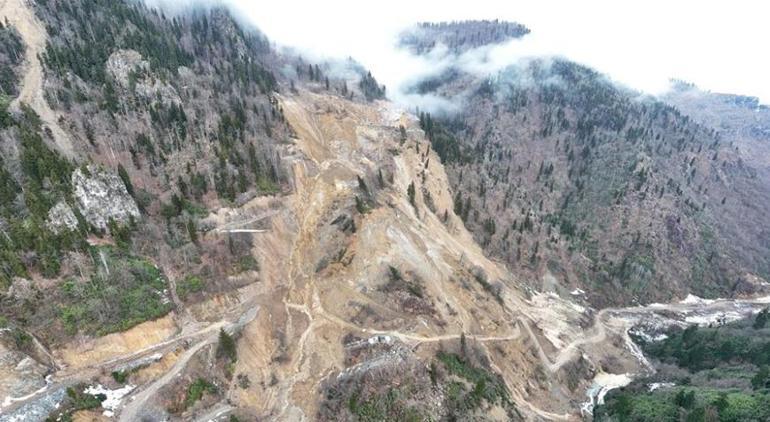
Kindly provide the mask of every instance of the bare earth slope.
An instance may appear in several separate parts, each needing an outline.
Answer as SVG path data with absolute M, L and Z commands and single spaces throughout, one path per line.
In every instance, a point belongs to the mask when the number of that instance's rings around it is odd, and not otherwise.
M 761 301 L 685 303 L 593 311 L 553 292 L 536 292 L 503 263 L 488 258 L 458 215 L 447 172 L 416 117 L 387 102 L 352 102 L 352 93 L 323 83 L 317 65 L 300 84 L 272 79 L 270 63 L 291 60 L 273 55 L 266 40 L 243 32 L 223 10 L 170 21 L 151 11 L 114 0 L 68 4 L 51 0 L 37 6 L 43 20 L 60 23 L 66 35 L 76 37 L 84 19 L 107 33 L 123 18 L 134 22 L 111 32 L 117 42 L 144 52 L 121 50 L 103 39 L 94 50 L 84 39 L 69 44 L 60 31 L 48 58 L 47 81 L 61 83 L 61 99 L 69 98 L 64 82 L 100 99 L 61 107 L 69 126 L 81 158 L 112 168 L 125 163 L 118 184 L 145 206 L 139 221 L 110 225 L 109 232 L 80 227 L 78 247 L 67 253 L 63 270 L 44 274 L 34 265 L 15 275 L 2 297 L 4 321 L 0 333 L 0 422 L 72 416 L 74 420 L 228 420 L 232 415 L 242 420 L 580 420 L 609 385 L 647 370 L 646 362 L 626 333 L 632 325 L 650 320 L 673 325 L 722 313 L 735 318 L 767 304 Z M 39 25 L 25 2 L 5 2 L 2 9 L 18 18 L 17 26 Z M 10 141 L 23 128 L 22 153 L 34 153 L 34 129 L 20 120 L 4 133 Z M 90 410 L 74 410 L 88 403 L 87 385 L 109 390 L 111 398 Z M 82 51 L 95 51 L 113 77 L 79 65 Z M 159 302 L 160 313 L 128 314 L 127 321 L 109 319 L 129 303 L 129 310 Z M 133 63 L 136 73 L 110 90 L 98 85 L 120 75 L 124 60 Z M 136 280 L 160 287 L 146 295 L 115 289 Z M 43 99 L 43 74 L 21 88 L 32 98 Z M 42 33 L 21 29 L 31 52 L 46 44 Z M 67 192 L 47 191 L 50 177 L 38 190 L 65 205 L 75 203 Z M 142 60 L 162 62 L 170 48 L 187 67 L 171 60 L 158 70 Z M 59 119 L 46 117 L 45 102 L 34 107 L 48 127 Z M 36 180 L 23 173 L 17 177 L 33 188 Z M 126 301 L 108 302 L 105 291 Z M 110 322 L 109 335 L 95 323 Z M 25 258 L 34 252 L 12 250 Z
M 74 361 L 55 374 L 47 391 L 14 404 L 7 410 L 13 412 L 63 386 L 142 361 L 155 354 L 178 356 L 176 361 L 136 388 L 117 410 L 121 420 L 167 417 L 169 395 L 199 359 L 207 357 L 220 327 L 238 334 L 238 359 L 232 373 L 249 376 L 250 386 L 244 388 L 234 381 L 221 386 L 220 404 L 210 406 L 223 412 L 282 420 L 317 420 L 324 386 L 346 373 L 394 370 L 411 361 L 426 367 L 438 350 L 453 350 L 467 343 L 491 371 L 501 375 L 515 405 L 517 419 L 575 419 L 585 390 L 596 371 L 634 372 L 643 368 L 625 342 L 628 322 L 605 312 L 597 315 L 552 295 L 537 294 L 529 298 L 503 266 L 485 258 L 452 210 L 444 170 L 413 118 L 384 103 L 361 105 L 332 96 L 305 93 L 281 99 L 281 106 L 297 137 L 281 154 L 293 175 L 294 192 L 280 200 L 263 231 L 254 234 L 253 254 L 266 257 L 259 281 L 242 288 L 234 302 L 224 303 L 213 297 L 205 307 L 223 319 L 210 322 L 187 322 L 176 335 L 137 350 L 120 350 L 94 344 L 86 347 L 103 347 L 97 359 Z M 349 336 L 363 339 L 364 349 L 377 350 L 378 342 L 408 346 L 408 358 L 388 354 L 353 364 L 346 358 L 356 346 Z M 268 200 L 258 199 L 238 209 L 224 209 L 210 216 L 211 221 L 223 225 L 264 215 Z M 419 286 L 419 296 L 398 291 L 387 293 L 390 266 Z M 353 220 L 356 229 L 344 231 L 335 222 L 342 214 Z M 129 330 L 147 338 L 158 328 L 146 324 Z M 363 214 L 355 210 L 355 196 L 366 198 L 369 210 Z M 413 207 L 406 192 L 411 182 L 417 187 Z M 186 420 L 204 409 L 192 408 L 181 416 Z M 404 125 L 407 135 L 402 144 L 398 125 Z M 432 212 L 424 200 L 429 195 L 436 212 Z M 175 347 L 186 344 L 186 351 L 174 352 Z M 367 187 L 365 193 L 358 181 L 359 175 Z M 222 236 L 215 229 L 205 236 Z
M 280 151 L 283 162 L 291 169 L 293 190 L 287 197 L 256 199 L 239 208 L 221 209 L 208 217 L 216 227 L 229 227 L 263 218 L 269 221 L 253 232 L 253 254 L 265 257 L 259 279 L 240 289 L 234 298 L 215 297 L 191 310 L 199 316 L 202 309 L 217 319 L 179 320 L 177 332 L 166 332 L 156 323 L 146 323 L 116 336 L 150 338 L 161 331 L 163 339 L 125 349 L 111 347 L 118 338 L 102 343 L 72 346 L 74 353 L 92 353 L 90 360 L 71 360 L 55 373 L 48 388 L 16 401 L 2 411 L 17 416 L 52 397 L 65 386 L 101 379 L 108 372 L 153 362 L 134 379 L 135 389 L 114 409 L 120 420 L 196 419 L 196 415 L 222 417 L 232 414 L 276 420 L 322 420 L 325 391 L 348 377 L 374 377 L 383 387 L 396 389 L 391 372 L 429 367 L 437 352 L 467 349 L 489 370 L 501 376 L 516 410 L 506 416 L 494 405 L 483 411 L 492 419 L 578 420 L 586 389 L 595 375 L 635 373 L 646 369 L 625 331 L 643 315 L 693 309 L 690 305 L 651 308 L 609 309 L 596 314 L 553 294 L 527 294 L 504 266 L 485 258 L 452 210 L 446 175 L 435 152 L 431 150 L 415 118 L 384 102 L 365 106 L 333 96 L 302 92 L 279 100 L 296 137 Z M 180 414 L 167 413 L 173 393 L 199 364 L 210 359 L 220 327 L 238 336 L 238 358 L 231 373 L 249 377 L 248 387 L 232 378 L 219 384 L 220 393 L 206 406 L 193 407 Z M 392 267 L 419 290 L 420 295 L 390 289 Z M 356 195 L 367 203 L 364 214 L 356 210 Z M 355 229 L 343 228 L 340 215 L 352 221 Z M 407 194 L 411 183 L 415 185 L 414 206 Z M 210 230 L 205 236 L 222 236 L 226 231 Z M 732 309 L 731 304 L 716 304 L 714 309 Z M 400 125 L 405 127 L 406 139 L 400 137 Z M 353 418 L 347 411 L 338 415 L 344 419 Z M 751 312 L 751 306 L 742 305 L 741 312 Z M 437 400 L 447 400 L 441 388 Z M 384 346 L 393 353 L 378 354 Z
M 11 106 L 18 109 L 21 103 L 27 104 L 35 110 L 43 121 L 45 126 L 50 129 L 54 143 L 59 151 L 64 155 L 71 158 L 76 157 L 70 137 L 62 130 L 57 121 L 57 117 L 43 96 L 43 68 L 39 59 L 45 51 L 46 35 L 45 29 L 25 0 L 1 0 L 0 5 L 0 16 L 18 30 L 26 47 L 24 64 L 19 96 L 13 101 Z

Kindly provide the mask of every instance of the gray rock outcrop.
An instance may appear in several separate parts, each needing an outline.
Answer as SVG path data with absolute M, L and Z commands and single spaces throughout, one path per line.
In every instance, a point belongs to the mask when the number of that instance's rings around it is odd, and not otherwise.
M 78 221 L 72 209 L 66 202 L 62 200 L 49 210 L 48 214 L 47 223 L 48 228 L 54 233 L 58 234 L 65 230 L 76 230 L 78 225 Z
M 123 88 L 132 90 L 138 95 L 154 101 L 159 97 L 165 102 L 169 102 L 180 103 L 181 101 L 177 92 L 171 85 L 160 80 L 146 75 L 150 68 L 149 62 L 143 59 L 142 55 L 138 51 L 122 49 L 111 54 L 106 63 L 107 70 Z
M 79 208 L 87 222 L 99 229 L 106 229 L 111 218 L 116 222 L 124 224 L 130 221 L 131 217 L 137 218 L 141 215 L 135 200 L 129 195 L 123 182 L 118 175 L 98 167 L 88 165 L 88 175 L 80 168 L 76 169 L 72 174 L 73 193 L 78 203 Z

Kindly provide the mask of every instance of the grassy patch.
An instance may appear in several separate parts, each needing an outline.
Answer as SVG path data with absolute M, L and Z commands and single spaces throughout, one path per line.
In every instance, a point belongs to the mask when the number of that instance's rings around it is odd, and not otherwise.
M 100 336 L 114 332 L 123 331 L 143 322 L 161 317 L 169 312 L 173 306 L 166 296 L 165 291 L 168 285 L 163 273 L 149 261 L 113 248 L 91 248 L 92 259 L 100 268 L 86 280 L 66 280 L 60 286 L 61 302 L 59 315 L 66 331 L 71 334 L 81 332 Z
M 658 342 L 646 343 L 641 339 L 637 339 L 646 354 L 668 365 L 660 365 L 654 381 L 664 380 L 678 384 L 673 388 L 664 388 L 650 392 L 647 385 L 652 379 L 637 380 L 625 388 L 610 392 L 604 405 L 596 408 L 595 421 L 651 421 L 672 420 L 695 421 L 770 421 L 770 369 L 767 365 L 770 361 L 770 329 L 763 328 L 762 314 L 758 314 L 757 320 L 743 320 L 717 327 L 701 328 L 694 326 L 684 329 L 673 329 L 668 332 L 668 338 Z
M 202 292 L 205 286 L 205 282 L 200 276 L 190 275 L 181 280 L 178 281 L 176 285 L 176 291 L 179 298 L 183 300 L 187 298 L 187 296 L 194 293 Z
M 448 396 L 453 408 L 470 411 L 479 407 L 484 400 L 491 405 L 506 405 L 510 404 L 509 394 L 505 385 L 500 377 L 482 368 L 473 366 L 457 354 L 439 352 L 436 357 L 444 366 L 448 373 L 466 381 L 462 383 L 455 382 L 450 383 L 447 390 Z
M 215 394 L 218 392 L 218 388 L 210 382 L 202 378 L 197 378 L 193 383 L 188 386 L 184 403 L 185 410 L 186 409 L 192 406 L 198 401 L 203 398 L 204 394 L 208 393 L 211 394 Z
M 224 365 L 225 373 L 228 379 L 232 378 L 237 360 L 237 344 L 233 336 L 228 333 L 224 330 L 220 328 L 217 350 L 217 357 L 224 359 Z
M 414 422 L 426 420 L 425 418 L 416 407 L 409 406 L 405 403 L 408 398 L 404 391 L 398 388 L 390 388 L 386 394 L 374 396 L 366 400 L 360 400 L 358 392 L 354 392 L 348 400 L 348 409 L 355 417 L 359 421 L 369 421 L 373 422 L 386 421 L 397 421 Z
M 239 257 L 236 263 L 236 267 L 239 273 L 250 271 L 259 271 L 260 267 L 258 261 L 253 256 L 249 255 L 244 255 Z
M 727 391 L 717 389 L 693 387 L 680 387 L 649 392 L 637 389 L 625 389 L 610 393 L 604 406 L 597 407 L 595 414 L 595 421 L 660 421 L 675 420 L 698 421 L 708 420 L 723 421 L 763 421 L 770 420 L 770 395 L 767 390 L 759 392 Z M 703 415 L 710 415 L 713 419 L 708 419 Z

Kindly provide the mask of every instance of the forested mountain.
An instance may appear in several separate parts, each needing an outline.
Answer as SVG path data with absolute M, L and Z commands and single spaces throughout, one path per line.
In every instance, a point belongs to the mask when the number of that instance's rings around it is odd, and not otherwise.
M 770 138 L 770 107 L 760 103 L 758 99 L 754 97 L 706 92 L 699 89 L 694 85 L 679 81 L 672 81 L 672 89 L 663 96 L 662 100 L 676 107 L 681 111 L 700 123 L 715 128 L 725 139 L 737 146 L 737 151 L 744 160 L 757 170 L 759 177 L 770 183 Z
M 726 116 L 719 126 L 689 105 L 712 109 L 712 97 L 688 97 L 674 107 L 617 86 L 595 71 L 563 59 L 531 59 L 486 76 L 459 66 L 439 67 L 439 75 L 414 81 L 408 95 L 435 95 L 456 106 L 453 114 L 410 113 L 411 104 L 394 104 L 374 73 L 352 60 L 312 61 L 289 49 L 279 48 L 224 7 L 196 6 L 171 12 L 131 0 L 5 0 L 0 7 L 0 422 L 57 420 L 347 420 L 574 420 L 589 413 L 610 378 L 647 373 L 649 366 L 627 330 L 668 329 L 669 341 L 644 346 L 666 363 L 699 348 L 723 356 L 702 341 L 724 335 L 718 330 L 676 331 L 690 321 L 747 317 L 767 304 L 761 299 L 674 302 L 673 295 L 748 296 L 764 290 L 770 267 L 767 202 L 770 198 L 762 164 L 765 109 L 748 99 L 724 100 L 725 115 L 744 119 L 746 126 Z M 439 50 L 445 63 L 527 35 L 529 29 L 514 22 L 468 21 L 418 25 L 405 34 L 401 45 L 417 55 Z M 748 340 L 741 325 L 719 338 L 733 350 Z M 604 416 L 627 410 L 620 395 L 599 411 Z M 703 395 L 697 395 L 683 414 L 711 410 Z M 727 395 L 727 402 L 765 397 L 760 393 Z M 650 307 L 606 307 L 652 301 L 664 302 Z M 741 361 L 745 374 L 767 369 Z M 750 356 L 766 353 L 758 339 Z
M 241 204 L 256 196 L 278 193 L 288 188 L 285 170 L 275 148 L 292 134 L 273 95 L 279 88 L 275 70 L 291 65 L 292 77 L 322 89 L 345 91 L 347 82 L 325 76 L 318 64 L 309 64 L 296 57 L 276 55 L 265 36 L 253 30 L 243 30 L 224 9 L 201 10 L 172 18 L 138 3 L 108 0 L 92 2 L 49 1 L 38 3 L 35 11 L 50 34 L 40 57 L 45 68 L 44 96 L 58 125 L 69 139 L 73 150 L 60 150 L 49 122 L 39 120 L 35 110 L 19 102 L 22 112 L 8 120 L 3 134 L 2 203 L 5 257 L 0 275 L 0 285 L 7 290 L 14 277 L 26 277 L 39 273 L 47 278 L 72 276 L 74 271 L 88 279 L 90 273 L 66 264 L 96 252 L 85 241 L 94 236 L 119 235 L 124 251 L 158 259 L 155 263 L 183 267 L 185 272 L 216 280 L 234 271 L 231 261 L 247 250 L 231 238 L 226 258 L 198 237 L 198 220 L 219 206 Z M 98 223 L 83 216 L 89 208 L 110 206 L 104 200 L 88 203 L 88 185 L 83 183 L 85 192 L 79 192 L 74 170 L 79 169 L 88 180 L 92 164 L 118 176 L 141 213 Z M 3 29 L 5 74 L 17 74 L 23 50 L 12 26 Z M 367 98 L 382 95 L 372 75 L 360 80 Z M 61 220 L 71 215 L 78 219 L 60 231 Z M 40 320 L 54 332 L 59 332 L 46 316 Z M 242 262 L 243 270 L 255 268 L 257 264 Z M 218 289 L 213 282 L 195 289 Z M 91 310 L 77 310 L 86 320 Z M 11 95 L 17 90 L 13 83 L 6 91 Z M 9 304 L 3 311 L 10 314 L 15 307 Z
M 81 2 L 48 2 L 37 4 L 37 14 L 51 33 L 42 56 L 45 67 L 45 97 L 61 127 L 70 139 L 75 151 L 59 151 L 48 122 L 41 121 L 35 110 L 21 103 L 22 113 L 13 118 L 3 135 L 4 181 L 3 224 L 6 229 L 3 250 L 6 257 L 0 279 L 7 290 L 15 277 L 65 278 L 73 282 L 71 290 L 51 292 L 29 297 L 6 296 L 2 314 L 45 331 L 36 333 L 49 341 L 59 341 L 63 333 L 115 331 L 158 316 L 172 308 L 169 295 L 159 295 L 141 283 L 154 279 L 156 292 L 169 292 L 163 274 L 153 275 L 152 266 L 162 264 L 167 270 L 186 261 L 185 272 L 215 279 L 233 270 L 227 265 L 240 253 L 233 245 L 225 258 L 197 240 L 197 221 L 213 203 L 234 203 L 240 196 L 279 191 L 284 181 L 273 147 L 290 133 L 270 95 L 277 87 L 275 77 L 267 67 L 273 53 L 262 35 L 242 31 L 221 9 L 182 18 L 166 18 L 141 6 L 115 1 Z M 81 283 L 105 283 L 105 276 L 124 272 L 103 267 L 78 264 L 101 254 L 121 261 L 130 256 L 150 274 L 127 268 L 128 279 L 122 287 L 136 294 L 119 307 L 125 310 L 109 318 L 99 308 L 115 309 L 116 293 L 97 300 L 97 292 Z M 117 241 L 118 250 L 106 252 L 94 239 L 108 235 Z M 190 256 L 197 256 L 198 270 L 189 266 Z M 99 188 L 115 190 L 107 197 L 100 197 Z M 209 284 L 198 289 L 230 288 Z M 225 266 L 202 265 L 210 259 Z M 116 319 L 114 329 L 104 319 Z
M 767 324 L 769 310 L 765 309 L 752 318 L 741 321 L 704 328 L 693 325 L 684 329 L 676 328 L 669 330 L 664 339 L 659 341 L 646 341 L 642 338 L 635 339 L 655 363 L 657 372 L 609 394 L 605 405 L 596 410 L 596 421 L 618 421 L 629 420 L 646 421 L 675 420 L 681 418 L 688 420 L 736 421 L 741 420 L 767 420 L 770 416 L 770 336 Z
M 48 0 L 30 3 L 13 1 L 2 4 L 0 63 L 3 80 L 0 179 L 0 363 L 0 420 L 69 420 L 118 414 L 122 420 L 192 419 L 212 409 L 228 417 L 292 419 L 297 412 L 323 419 L 321 389 L 342 388 L 333 384 L 346 351 L 326 352 L 369 330 L 357 325 L 408 330 L 416 315 L 431 323 L 425 338 L 440 336 L 441 327 L 460 325 L 456 311 L 437 307 L 437 284 L 399 252 L 384 252 L 381 233 L 358 239 L 357 230 L 414 230 L 418 199 L 397 192 L 418 166 L 413 125 L 406 117 L 395 123 L 367 103 L 384 98 L 386 90 L 367 70 L 355 63 L 309 63 L 293 53 L 277 53 L 263 34 L 238 24 L 225 8 L 195 9 L 168 16 L 139 2 L 116 0 L 76 1 Z M 449 334 L 441 355 L 432 347 L 415 354 L 384 334 L 383 347 L 371 349 L 369 359 L 381 359 L 394 370 L 401 370 L 401 362 L 387 357 L 396 349 L 409 353 L 414 364 L 441 363 L 444 373 L 433 378 L 447 388 L 461 378 L 482 384 L 455 392 L 473 400 L 472 406 L 455 396 L 430 409 L 416 408 L 414 414 L 483 415 L 489 406 L 517 416 L 508 391 L 481 352 L 458 347 L 460 334 Z M 470 291 L 481 297 L 490 295 L 480 254 L 472 267 L 449 249 L 443 279 L 474 275 L 485 282 Z M 310 326 L 298 336 L 295 309 L 302 307 L 320 317 L 331 299 L 331 313 L 348 322 L 331 331 Z M 369 254 L 391 253 L 391 287 L 377 287 L 384 274 L 361 266 Z M 296 369 L 308 355 L 329 370 L 303 370 L 314 394 L 291 398 L 302 382 Z M 354 417 L 368 414 L 377 399 L 362 395 L 338 410 Z M 348 267 L 367 285 L 365 294 L 348 289 L 337 276 Z M 487 321 L 498 320 L 499 307 L 490 304 L 474 304 L 474 314 Z M 132 401 L 113 406 L 107 395 L 130 393 Z M 467 292 L 458 292 L 458 309 L 471 303 Z M 443 183 L 430 188 L 437 199 L 445 195 Z M 289 406 L 273 401 L 275 393 L 297 404 Z M 313 272 L 326 281 L 316 284 L 304 279 Z M 424 370 L 419 381 L 431 389 Z M 366 144 L 357 132 L 378 141 Z M 413 235 L 428 239 L 424 228 Z M 405 221 L 397 216 L 414 209 Z M 350 177 L 359 188 L 350 191 Z M 367 223 L 368 213 L 380 215 Z
M 416 54 L 428 53 L 438 46 L 444 46 L 449 52 L 457 54 L 479 47 L 492 45 L 513 39 L 522 37 L 530 32 L 525 26 L 515 22 L 508 22 L 496 20 L 478 20 L 476 21 L 459 21 L 434 23 L 430 22 L 423 22 L 405 31 L 399 38 L 399 45 L 408 49 Z
M 415 92 L 437 94 L 462 104 L 460 113 L 441 116 L 421 115 L 422 126 L 447 167 L 455 197 L 454 209 L 489 253 L 500 258 L 538 287 L 563 291 L 586 290 L 590 302 L 598 305 L 662 301 L 691 292 L 706 296 L 724 296 L 753 292 L 768 275 L 770 251 L 765 226 L 770 216 L 764 204 L 770 197 L 770 188 L 757 175 L 757 169 L 745 160 L 734 140 L 713 127 L 700 124 L 676 108 L 619 87 L 589 68 L 561 59 L 533 59 L 509 67 L 489 77 L 476 77 L 455 67 L 414 86 Z

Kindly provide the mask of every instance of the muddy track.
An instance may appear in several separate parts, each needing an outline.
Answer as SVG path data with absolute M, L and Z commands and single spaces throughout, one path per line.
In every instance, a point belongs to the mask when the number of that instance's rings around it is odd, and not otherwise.
M 50 107 L 44 97 L 44 70 L 39 58 L 45 54 L 47 34 L 43 25 L 35 15 L 30 4 L 25 0 L 0 0 L 0 15 L 10 23 L 19 33 L 25 46 L 25 57 L 19 89 L 20 93 L 18 97 L 12 101 L 11 108 L 18 110 L 22 102 L 29 105 L 40 117 L 44 125 L 50 129 L 56 147 L 65 157 L 76 158 L 70 136 L 59 126 L 56 114 Z
M 147 401 L 156 395 L 159 390 L 174 380 L 179 373 L 184 370 L 189 362 L 200 349 L 216 342 L 216 336 L 211 336 L 194 345 L 183 353 L 168 372 L 144 388 L 138 393 L 134 394 L 131 399 L 120 412 L 119 421 L 126 421 L 130 422 L 139 420 L 138 413 L 142 411 Z

